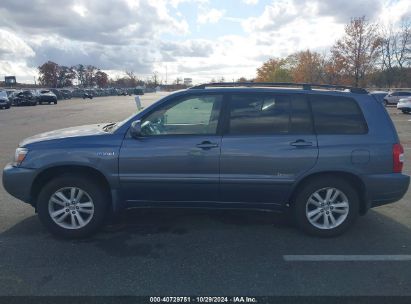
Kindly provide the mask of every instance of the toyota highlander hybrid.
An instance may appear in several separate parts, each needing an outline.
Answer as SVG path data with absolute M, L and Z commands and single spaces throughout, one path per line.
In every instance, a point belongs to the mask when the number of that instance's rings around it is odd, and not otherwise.
M 13 196 L 33 206 L 45 226 L 54 234 L 68 238 L 85 237 L 97 231 L 110 216 L 130 207 L 236 208 L 265 210 L 288 213 L 303 231 L 316 236 L 336 236 L 346 231 L 360 215 L 364 215 L 368 209 L 400 200 L 406 192 L 409 184 L 409 176 L 402 174 L 404 153 L 394 126 L 383 105 L 362 89 L 330 86 L 264 83 L 219 83 L 198 86 L 169 95 L 142 111 L 121 122 L 75 127 L 43 133 L 23 140 L 16 151 L 14 161 L 5 167 L 3 173 L 4 188 Z

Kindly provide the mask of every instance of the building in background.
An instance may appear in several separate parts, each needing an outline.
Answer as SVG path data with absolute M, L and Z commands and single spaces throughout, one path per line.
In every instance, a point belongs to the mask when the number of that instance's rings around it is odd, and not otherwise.
M 4 80 L 5 84 L 5 86 L 11 87 L 15 85 L 16 83 L 16 77 L 14 76 L 5 76 Z
M 190 87 L 192 86 L 192 78 L 184 78 L 183 82 L 185 86 Z

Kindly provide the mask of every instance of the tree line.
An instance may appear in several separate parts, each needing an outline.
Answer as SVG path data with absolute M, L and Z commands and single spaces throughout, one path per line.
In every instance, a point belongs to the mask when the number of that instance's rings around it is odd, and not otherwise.
M 76 85 L 83 87 L 94 87 L 96 86 L 101 88 L 112 87 L 134 87 L 152 82 L 156 85 L 158 85 L 158 77 L 156 73 L 153 77 L 153 79 L 145 82 L 141 80 L 132 72 L 126 71 L 125 76 L 114 79 L 109 78 L 108 74 L 93 65 L 87 65 L 79 64 L 71 67 L 60 65 L 51 61 L 49 61 L 38 67 L 39 75 L 38 80 L 40 85 L 46 87 L 57 88 L 70 87 Z
M 262 64 L 257 70 L 256 82 L 302 82 L 335 84 L 359 87 L 411 87 L 411 20 L 403 20 L 400 28 L 395 28 L 391 25 L 385 26 L 370 22 L 364 17 L 354 18 L 345 27 L 344 36 L 335 43 L 327 53 L 321 53 L 310 50 L 299 51 L 284 58 L 273 57 Z
M 67 67 L 69 66 L 63 66 L 51 61 L 49 61 L 38 67 L 39 73 L 39 84 L 44 86 L 57 88 L 73 86 L 76 79 L 78 85 L 84 87 L 89 87 L 93 86 L 106 87 L 109 83 L 109 78 L 107 74 L 95 66 L 79 64 L 75 66 Z

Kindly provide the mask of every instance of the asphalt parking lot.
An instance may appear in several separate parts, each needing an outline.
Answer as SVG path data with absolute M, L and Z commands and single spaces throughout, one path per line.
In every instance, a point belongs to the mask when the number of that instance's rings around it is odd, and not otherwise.
M 79 241 L 67 241 L 54 238 L 42 227 L 33 209 L 10 196 L 0 186 L 0 295 L 206 295 L 266 295 L 411 295 L 411 261 L 406 259 L 394 261 L 383 258 L 392 255 L 411 255 L 411 190 L 400 202 L 371 210 L 366 216 L 360 218 L 352 230 L 339 238 L 323 239 L 305 236 L 281 216 L 269 213 L 242 211 L 142 210 L 133 210 L 127 213 L 126 228 L 116 232 L 102 232 L 92 238 Z M 137 110 L 132 96 L 96 98 L 92 100 L 75 99 L 63 101 L 56 105 L 14 108 L 0 111 L 0 164 L 4 165 L 11 160 L 18 142 L 26 137 L 45 131 L 77 125 L 122 120 Z M 405 115 L 392 108 L 388 108 L 406 151 L 405 173 L 411 174 L 411 115 Z M 342 260 L 298 261 L 289 258 L 304 255 L 340 255 Z M 161 94 L 147 94 L 142 97 L 144 106 L 159 98 Z M 361 261 L 355 259 L 359 256 L 371 257 Z

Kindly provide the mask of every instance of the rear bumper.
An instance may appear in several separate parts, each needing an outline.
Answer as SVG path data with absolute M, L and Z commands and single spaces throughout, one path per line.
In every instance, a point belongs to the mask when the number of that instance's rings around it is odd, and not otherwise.
M 397 173 L 390 174 L 368 175 L 363 178 L 365 185 L 365 189 L 367 189 L 367 196 L 369 203 L 369 207 L 375 207 L 395 202 L 401 199 L 406 193 L 408 189 L 410 181 L 410 177 L 406 175 Z
M 8 193 L 18 199 L 28 203 L 32 204 L 31 197 L 31 188 L 33 181 L 35 177 L 35 169 L 29 169 L 25 168 L 15 167 L 9 164 L 4 168 L 2 178 L 3 186 Z

